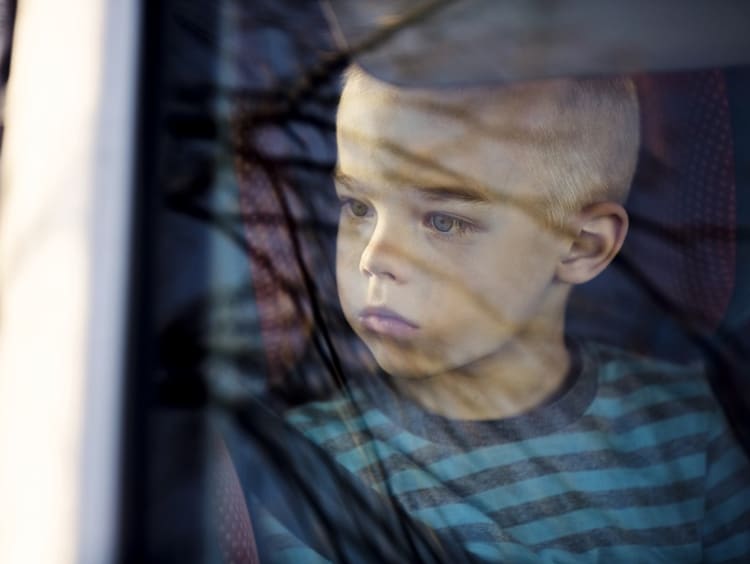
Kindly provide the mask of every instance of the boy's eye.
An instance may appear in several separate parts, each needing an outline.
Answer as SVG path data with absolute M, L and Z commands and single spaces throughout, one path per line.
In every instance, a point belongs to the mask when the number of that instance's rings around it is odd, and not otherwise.
M 462 236 L 477 231 L 481 231 L 480 227 L 472 222 L 449 214 L 441 213 L 435 213 L 426 214 L 423 225 L 433 231 L 436 235 L 454 237 Z
M 460 230 L 466 223 L 454 217 L 448 215 L 436 213 L 437 214 L 431 214 L 428 219 L 429 226 L 441 233 L 448 233 L 454 230 Z
M 362 202 L 355 200 L 350 200 L 348 203 L 351 212 L 354 216 L 358 217 L 362 217 L 366 216 L 369 210 L 368 206 Z
M 342 208 L 351 216 L 359 218 L 363 218 L 369 215 L 372 209 L 364 202 L 350 198 L 341 198 L 341 202 Z

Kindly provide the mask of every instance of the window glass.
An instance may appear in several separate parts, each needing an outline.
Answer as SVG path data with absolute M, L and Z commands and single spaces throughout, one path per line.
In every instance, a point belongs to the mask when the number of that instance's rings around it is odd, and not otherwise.
M 750 122 L 748 54 L 740 33 L 747 9 L 664 6 L 648 14 L 642 6 L 599 8 L 575 1 L 559 12 L 487 2 L 289 3 L 223 1 L 165 2 L 148 9 L 144 133 L 144 175 L 141 309 L 133 396 L 126 550 L 154 560 L 271 562 L 368 561 L 717 561 L 750 555 L 748 327 L 748 255 Z M 662 37 L 659 22 L 673 15 L 674 36 Z M 701 27 L 702 20 L 726 26 L 723 34 Z M 615 17 L 622 30 L 601 25 Z

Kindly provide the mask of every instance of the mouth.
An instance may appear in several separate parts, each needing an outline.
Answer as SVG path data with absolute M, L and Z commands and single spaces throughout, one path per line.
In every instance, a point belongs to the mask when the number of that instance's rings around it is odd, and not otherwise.
M 361 326 L 370 332 L 389 337 L 402 339 L 412 336 L 418 331 L 419 327 L 416 323 L 403 317 L 390 309 L 382 307 L 369 307 L 360 311 L 358 318 Z

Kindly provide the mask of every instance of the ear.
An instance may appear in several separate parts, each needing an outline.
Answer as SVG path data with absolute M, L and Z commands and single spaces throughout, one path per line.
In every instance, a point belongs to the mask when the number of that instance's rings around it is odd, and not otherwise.
M 629 222 L 627 213 L 621 205 L 613 202 L 604 202 L 589 205 L 574 219 L 574 239 L 570 247 L 561 259 L 556 268 L 556 276 L 558 280 L 571 284 L 580 284 L 591 280 L 607 267 L 620 250 L 628 230 Z

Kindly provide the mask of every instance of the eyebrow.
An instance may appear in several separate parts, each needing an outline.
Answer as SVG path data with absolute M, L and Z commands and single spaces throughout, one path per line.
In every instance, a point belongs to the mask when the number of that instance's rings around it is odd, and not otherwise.
M 489 198 L 482 191 L 469 187 L 453 187 L 449 186 L 441 187 L 418 187 L 414 189 L 425 198 L 431 200 L 443 201 L 454 200 L 469 203 L 489 203 Z
M 419 186 L 406 188 L 415 192 L 423 198 L 432 201 L 458 201 L 468 203 L 488 203 L 491 201 L 484 192 L 474 188 L 469 187 L 451 186 Z M 360 182 L 340 170 L 337 167 L 334 172 L 334 180 L 348 188 L 358 190 L 367 189 Z
M 341 171 L 337 166 L 334 171 L 333 177 L 335 182 L 345 185 L 347 187 L 352 187 L 358 183 L 350 176 Z

